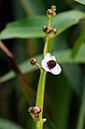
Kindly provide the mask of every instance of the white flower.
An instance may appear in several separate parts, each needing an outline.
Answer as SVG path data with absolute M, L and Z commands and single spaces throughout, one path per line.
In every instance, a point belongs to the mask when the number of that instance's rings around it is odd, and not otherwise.
M 56 75 L 60 74 L 61 70 L 61 68 L 59 64 L 55 62 L 57 61 L 56 60 L 55 56 L 51 56 L 51 54 L 49 53 L 47 53 L 41 63 L 42 64 L 42 68 L 46 71 L 51 73 L 55 75 Z

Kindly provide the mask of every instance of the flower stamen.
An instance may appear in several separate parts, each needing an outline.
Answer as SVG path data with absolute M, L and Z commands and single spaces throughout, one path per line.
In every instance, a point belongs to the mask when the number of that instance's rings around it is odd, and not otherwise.
M 53 60 L 51 60 L 47 62 L 47 65 L 49 68 L 50 69 L 54 68 L 56 66 L 56 62 Z

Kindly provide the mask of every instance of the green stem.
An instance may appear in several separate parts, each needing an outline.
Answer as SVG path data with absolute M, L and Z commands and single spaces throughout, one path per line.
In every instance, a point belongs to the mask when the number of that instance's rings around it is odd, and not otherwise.
M 51 38 L 49 42 L 49 46 L 48 51 L 50 53 L 52 48 L 53 42 L 53 38 Z
M 52 25 L 52 18 L 49 18 L 48 28 L 49 27 L 53 26 Z
M 43 110 L 44 96 L 45 87 L 46 75 L 46 70 L 45 72 L 42 68 L 41 71 L 39 80 L 37 93 L 36 102 L 36 106 L 40 107 L 41 109 L 41 113 L 39 113 L 39 117 L 42 121 Z M 49 41 L 49 40 L 50 39 L 46 38 L 45 43 L 43 54 L 43 59 L 45 55 L 48 51 Z M 40 123 L 36 122 L 35 122 L 34 126 L 35 128 L 33 129 L 43 129 L 43 122 L 41 121 Z
M 43 59 L 44 57 L 48 51 L 49 43 L 49 39 L 50 38 L 46 37 L 44 48 L 43 55 Z
M 43 107 L 44 93 L 45 86 L 46 74 L 46 70 L 45 72 L 42 68 L 41 71 L 39 81 L 37 93 L 36 106 L 40 107 L 42 111 L 41 112 L 39 115 L 39 118 L 43 119 L 42 118 L 43 111 Z

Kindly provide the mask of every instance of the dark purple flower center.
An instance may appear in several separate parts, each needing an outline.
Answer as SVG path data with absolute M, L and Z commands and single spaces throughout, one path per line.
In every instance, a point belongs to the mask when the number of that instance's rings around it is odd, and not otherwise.
M 56 66 L 56 62 L 53 60 L 51 60 L 47 62 L 47 65 L 49 68 L 50 69 L 54 68 Z

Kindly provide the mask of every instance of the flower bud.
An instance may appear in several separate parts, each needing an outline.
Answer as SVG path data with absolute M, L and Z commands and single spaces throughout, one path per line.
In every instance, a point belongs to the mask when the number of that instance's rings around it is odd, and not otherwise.
M 27 112 L 29 113 L 27 114 L 31 113 L 31 112 L 33 108 L 34 107 L 29 107 Z
M 56 12 L 52 12 L 52 16 L 55 17 L 56 16 Z
M 52 10 L 50 9 L 48 9 L 47 12 L 46 12 L 48 17 L 51 18 L 52 16 Z
M 35 114 L 39 114 L 41 112 L 41 108 L 39 107 L 33 107 L 32 112 Z
M 57 30 L 55 29 L 53 29 L 54 34 L 58 33 L 57 32 Z
M 56 11 L 56 7 L 57 6 L 53 5 L 52 4 L 51 9 L 53 12 Z
M 46 120 L 48 119 L 44 118 L 42 119 L 43 123 L 47 121 Z
M 52 10 L 50 9 L 48 9 L 47 12 L 48 16 L 50 14 L 52 14 Z
M 43 28 L 43 32 L 46 32 L 48 28 L 48 27 L 44 25 Z
M 30 61 L 31 65 L 35 65 L 36 63 L 36 59 L 32 58 Z
M 48 27 L 47 32 L 47 34 L 51 33 L 53 30 L 53 28 L 52 27 Z

